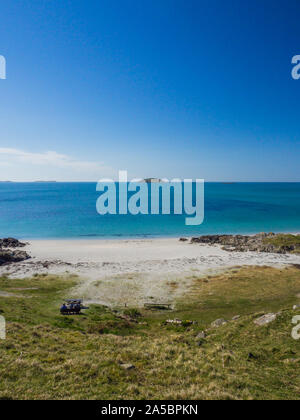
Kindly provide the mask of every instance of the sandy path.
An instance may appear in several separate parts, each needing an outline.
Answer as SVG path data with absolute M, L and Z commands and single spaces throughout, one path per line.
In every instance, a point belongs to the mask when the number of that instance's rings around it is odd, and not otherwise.
M 25 248 L 33 256 L 32 260 L 0 268 L 0 274 L 7 274 L 14 277 L 23 277 L 39 273 L 63 274 L 67 272 L 77 274 L 85 280 L 72 295 L 84 297 L 87 301 L 112 305 L 125 303 L 138 306 L 146 302 L 153 300 L 160 302 L 170 302 L 187 291 L 193 280 L 193 276 L 197 276 L 212 272 L 217 272 L 231 266 L 242 265 L 263 265 L 278 266 L 295 263 L 300 265 L 300 256 L 275 254 L 226 252 L 217 247 L 195 244 L 183 243 L 176 239 L 125 240 L 40 240 L 30 241 L 30 245 Z

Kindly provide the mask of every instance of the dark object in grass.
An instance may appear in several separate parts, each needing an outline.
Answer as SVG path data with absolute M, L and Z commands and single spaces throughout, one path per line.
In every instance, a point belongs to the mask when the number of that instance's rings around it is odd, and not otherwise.
M 134 308 L 132 308 L 124 310 L 124 315 L 127 317 L 131 318 L 136 319 L 142 316 L 139 310 Z
M 79 315 L 81 314 L 81 310 L 90 308 L 83 306 L 83 300 L 79 299 L 69 299 L 64 302 L 60 309 L 60 313 L 63 315 Z
M 247 360 L 249 361 L 253 360 L 257 360 L 259 358 L 257 356 L 250 352 L 248 355 Z
M 153 303 L 145 303 L 144 305 L 145 309 L 150 310 L 171 310 L 171 304 L 167 304 L 157 303 L 159 304 Z

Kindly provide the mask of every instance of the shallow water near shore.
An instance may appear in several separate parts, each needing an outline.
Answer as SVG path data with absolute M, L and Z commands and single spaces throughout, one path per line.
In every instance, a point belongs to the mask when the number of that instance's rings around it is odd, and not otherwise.
M 2 237 L 7 236 L 30 239 L 52 239 L 117 238 L 169 237 L 227 233 L 234 234 L 251 234 L 263 231 L 286 232 L 300 232 L 300 183 L 235 183 L 231 184 L 213 183 L 205 183 L 205 216 L 204 223 L 199 226 L 185 226 L 185 215 L 112 215 L 100 216 L 96 210 L 96 202 L 100 194 L 96 190 L 96 183 L 0 183 L 0 229 Z

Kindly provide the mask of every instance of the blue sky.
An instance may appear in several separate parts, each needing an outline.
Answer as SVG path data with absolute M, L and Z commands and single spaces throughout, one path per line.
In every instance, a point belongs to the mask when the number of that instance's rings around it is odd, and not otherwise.
M 113 0 L 85 1 L 81 0 L 21 1 L 1 0 L 0 54 L 7 58 L 7 80 L 0 80 L 0 179 L 25 180 L 44 179 L 95 181 L 102 177 L 117 175 L 118 169 L 128 169 L 130 177 L 204 178 L 208 181 L 300 181 L 299 161 L 300 151 L 300 81 L 291 79 L 292 57 L 300 52 L 300 4 L 298 0 L 279 1 L 263 0 L 242 1 L 238 0 Z

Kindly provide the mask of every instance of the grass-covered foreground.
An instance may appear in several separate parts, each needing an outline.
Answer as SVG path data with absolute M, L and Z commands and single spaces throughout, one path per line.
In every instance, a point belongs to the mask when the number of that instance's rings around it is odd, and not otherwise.
M 79 281 L 76 277 L 60 278 L 52 276 L 37 276 L 31 279 L 19 280 L 0 278 L 0 311 L 7 321 L 7 340 L 0 340 L 0 399 L 7 399 L 300 399 L 300 342 L 291 338 L 292 317 L 300 313 L 291 309 L 300 299 L 300 269 L 295 267 L 281 269 L 237 267 L 219 276 L 193 279 L 193 286 L 177 304 L 174 311 L 125 310 L 128 318 L 120 318 L 122 308 L 116 313 L 102 306 L 93 306 L 82 316 L 61 317 L 58 310 L 63 297 L 73 297 L 69 290 Z M 262 314 L 280 311 L 277 320 L 267 326 L 259 327 L 252 322 Z M 179 326 L 164 325 L 164 321 L 171 319 L 198 321 L 198 324 Z M 218 328 L 210 328 L 210 324 L 218 318 L 230 320 L 238 314 L 242 317 Z M 205 339 L 196 339 L 198 332 L 208 329 Z

